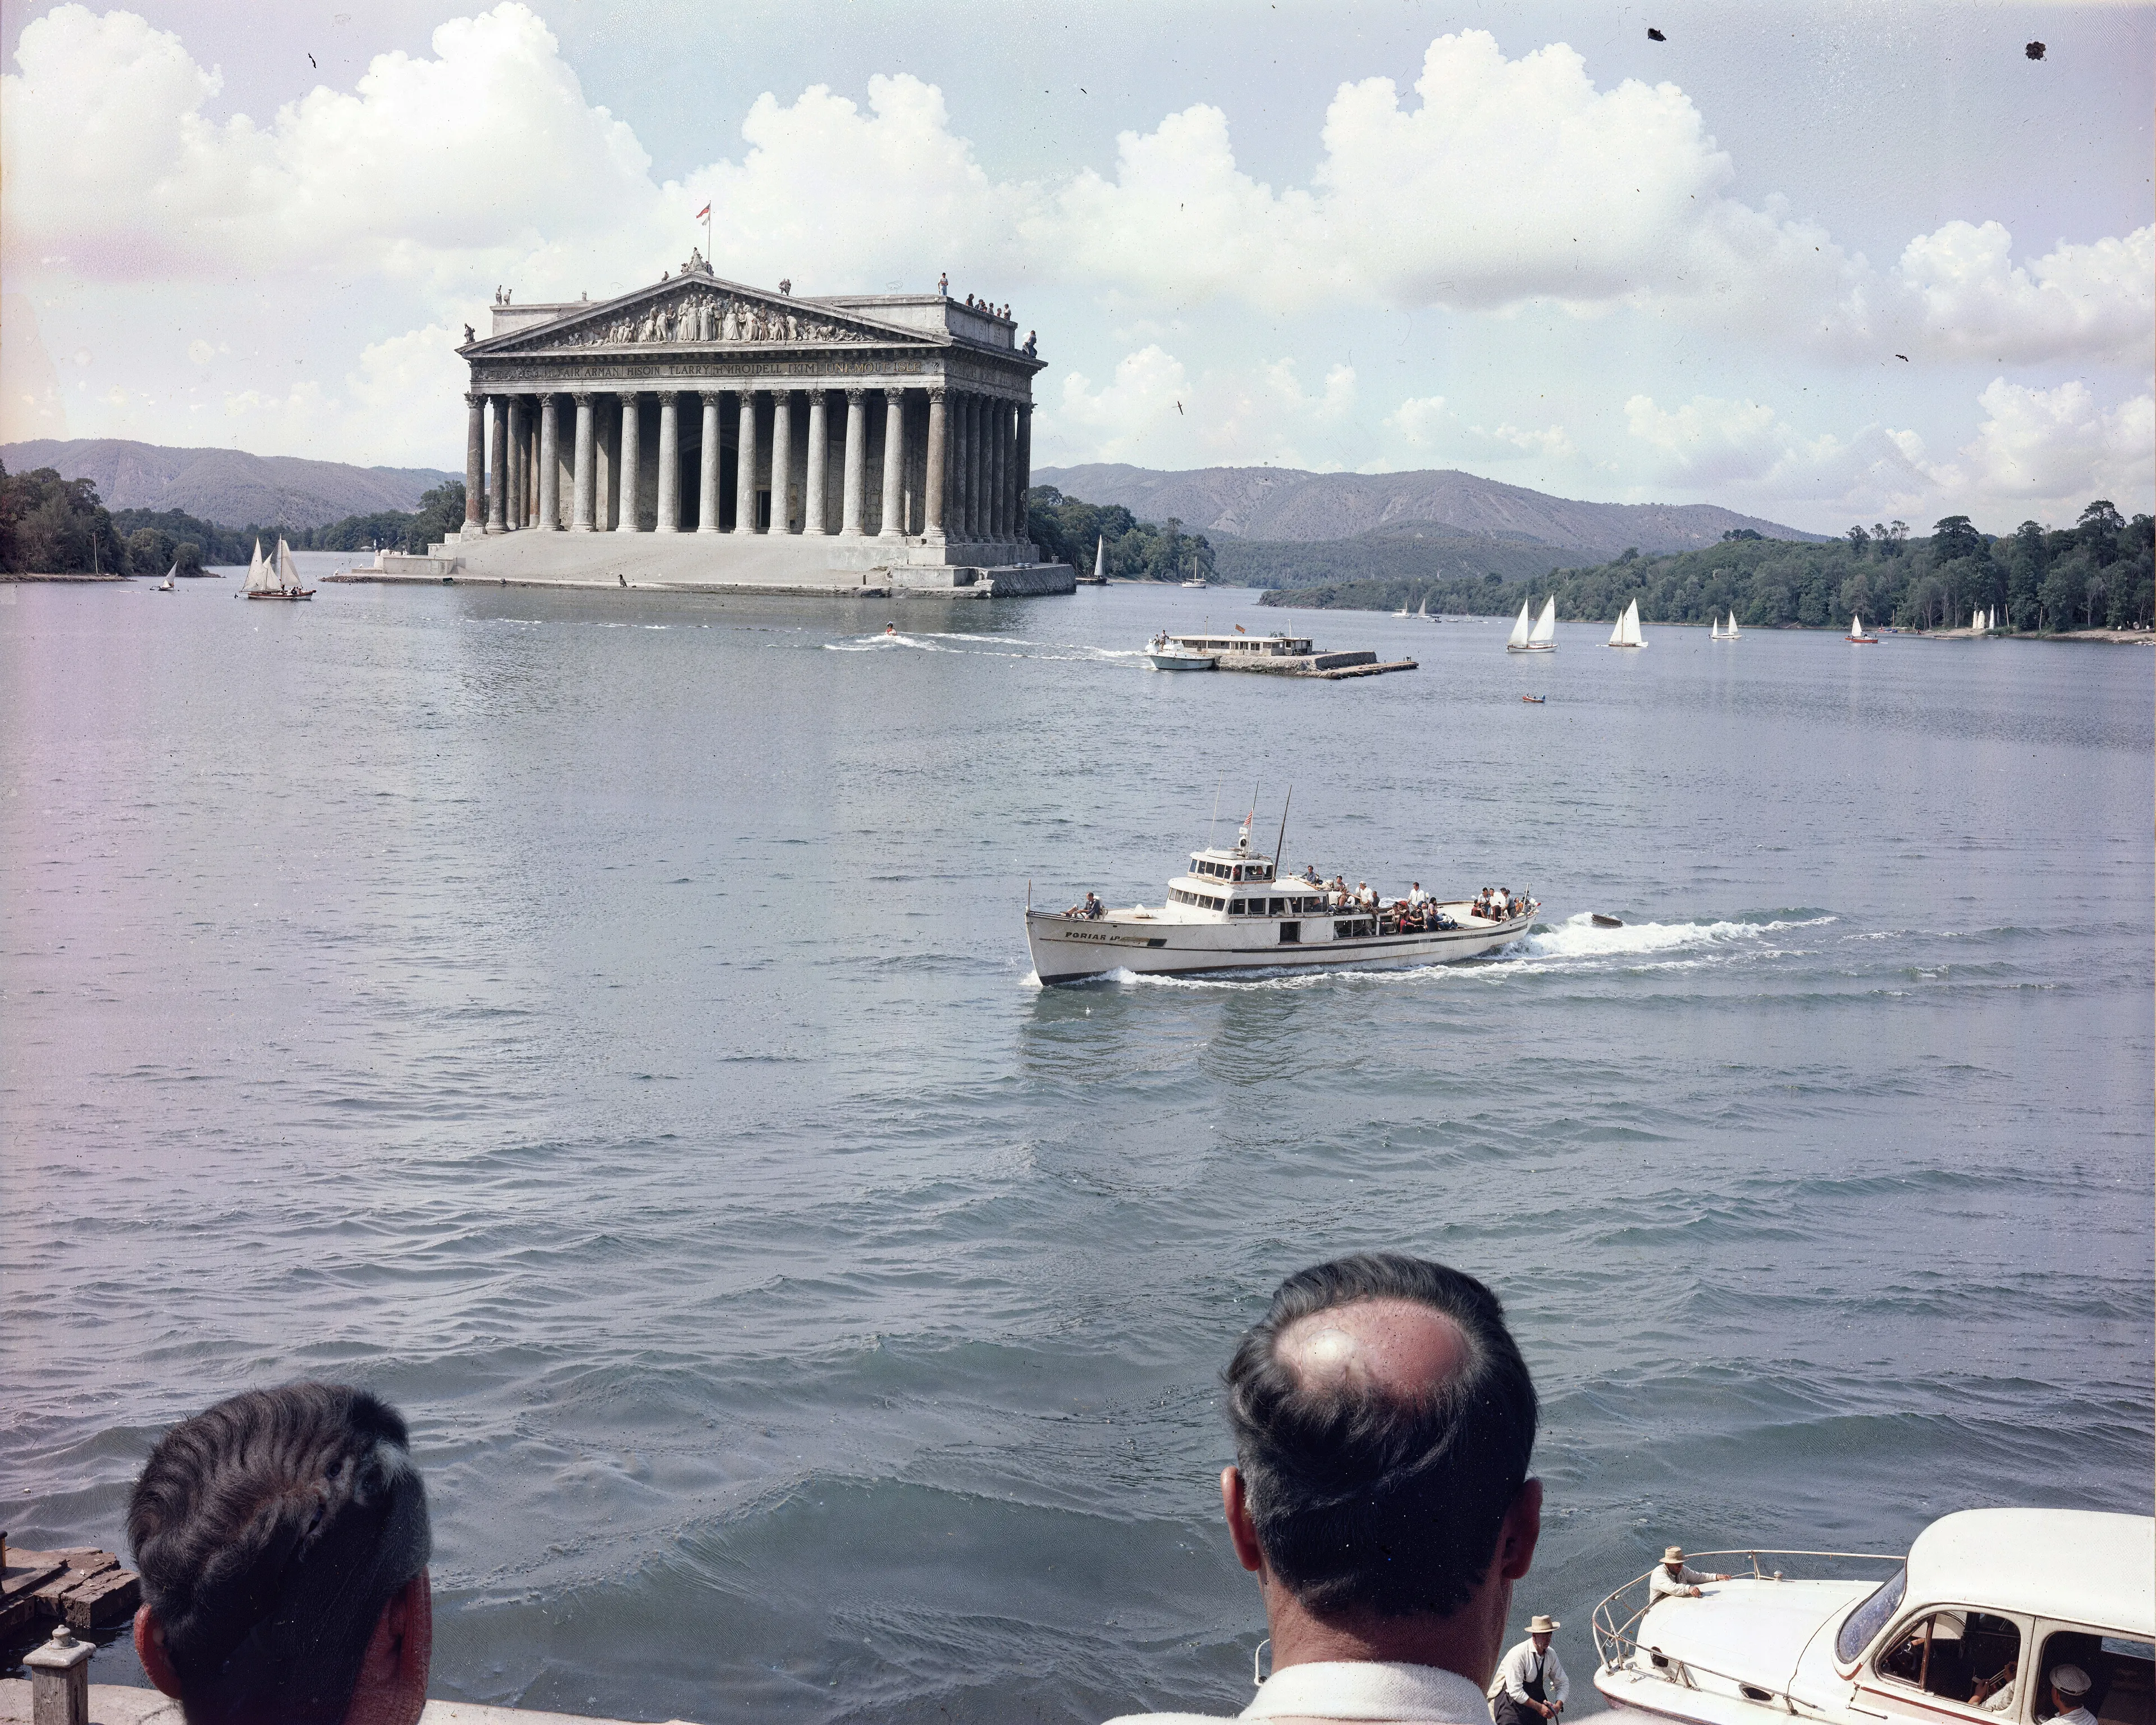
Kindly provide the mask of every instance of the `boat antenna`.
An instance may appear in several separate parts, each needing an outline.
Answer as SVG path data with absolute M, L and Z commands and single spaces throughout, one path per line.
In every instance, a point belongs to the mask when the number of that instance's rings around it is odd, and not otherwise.
M 1274 857 L 1276 879 L 1279 863 L 1284 860 L 1284 838 L 1289 806 L 1291 803 L 1292 788 L 1291 784 L 1284 801 L 1279 834 Z
M 1212 848 L 1214 837 L 1217 830 L 1217 824 L 1219 801 L 1224 784 L 1224 777 L 1216 782 L 1216 794 L 1211 819 L 1209 824 L 1208 849 Z

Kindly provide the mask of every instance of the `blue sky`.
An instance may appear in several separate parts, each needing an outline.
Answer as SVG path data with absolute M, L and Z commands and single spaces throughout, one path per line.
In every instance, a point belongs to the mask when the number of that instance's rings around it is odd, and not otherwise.
M 812 292 L 952 286 L 1006 301 L 1042 341 L 1037 461 L 1464 469 L 1576 497 L 1721 502 L 1815 529 L 1964 511 L 1989 529 L 2070 518 L 2092 495 L 2150 509 L 2155 8 L 2142 6 L 789 5 L 596 4 L 55 5 L 0 4 L 0 144 L 10 168 L 0 198 L 0 437 L 105 435 L 454 469 L 463 435 L 454 340 L 504 282 L 526 300 L 607 294 L 654 279 L 701 238 L 693 211 L 714 200 L 721 273 Z

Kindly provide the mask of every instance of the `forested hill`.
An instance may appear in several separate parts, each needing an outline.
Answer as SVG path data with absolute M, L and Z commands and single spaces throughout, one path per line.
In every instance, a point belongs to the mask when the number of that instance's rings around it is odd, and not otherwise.
M 1337 541 L 1404 526 L 1433 526 L 1455 537 L 1506 539 L 1545 547 L 1568 560 L 1614 556 L 1627 547 L 1670 552 L 1715 544 L 1726 531 L 1748 529 L 1800 542 L 1812 536 L 1797 530 L 1713 506 L 1600 503 L 1565 499 L 1456 470 L 1323 474 L 1275 467 L 1215 468 L 1163 473 L 1116 463 L 1035 470 L 1034 481 L 1098 503 L 1122 506 L 1141 519 L 1168 522 L 1215 537 L 1290 542 Z
M 293 457 L 264 457 L 233 449 L 172 448 L 120 439 L 41 439 L 0 446 L 0 461 L 11 474 L 52 468 L 65 478 L 90 480 L 105 506 L 112 511 L 179 511 L 200 520 L 227 524 L 278 523 L 291 528 L 321 527 L 349 516 L 419 511 L 424 493 L 464 475 L 432 470 L 366 467 Z
M 1646 557 L 1630 551 L 1611 562 L 1521 579 L 1491 573 L 1437 579 L 1362 580 L 1267 592 L 1268 605 L 1387 611 L 1427 605 L 1433 613 L 1502 614 L 1553 592 L 1563 619 L 1613 621 L 1629 600 L 1638 599 L 1642 621 L 1703 624 L 1732 609 L 1744 627 L 1845 625 L 1851 614 L 1912 629 L 1966 626 L 1975 608 L 1991 608 L 2015 629 L 2048 632 L 2087 628 L 2147 627 L 2156 616 L 2156 564 L 2149 515 L 2125 520 L 2107 500 L 2088 504 L 2074 527 L 2046 531 L 2033 521 L 1996 540 L 1979 534 L 1964 516 L 1941 520 L 1930 537 L 1909 538 L 1899 523 L 1876 535 L 1855 528 L 1842 540 L 1804 544 L 1739 531 L 1710 548 Z

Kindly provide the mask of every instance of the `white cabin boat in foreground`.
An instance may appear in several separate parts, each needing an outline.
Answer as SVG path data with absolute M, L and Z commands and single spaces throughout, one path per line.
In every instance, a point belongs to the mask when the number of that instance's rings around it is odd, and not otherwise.
M 1700 1597 L 1648 1597 L 1653 1570 L 1606 1598 L 1595 1610 L 1596 1687 L 1623 1725 L 1630 1713 L 1697 1725 L 1785 1725 L 1793 1717 L 1841 1725 L 2038 1725 L 2055 1715 L 2049 1681 L 2061 1666 L 2076 1666 L 2092 1681 L 2082 1703 L 2101 1725 L 2152 1725 L 2152 1642 L 2156 1642 L 2156 1517 L 2069 1510 L 1999 1508 L 1950 1513 L 1924 1529 L 1903 1559 L 1837 1553 L 1749 1551 L 1692 1553 L 1702 1572 L 1735 1571 L 1733 1579 L 1702 1584 Z M 1868 1579 L 1785 1579 L 1784 1568 L 1871 1567 Z
M 1043 983 L 1074 983 L 1123 969 L 1142 974 L 1173 975 L 1288 968 L 1377 968 L 1448 962 L 1479 956 L 1527 935 L 1540 906 L 1528 899 L 1501 921 L 1476 914 L 1474 900 L 1460 900 L 1411 908 L 1403 901 L 1383 901 L 1374 908 L 1332 904 L 1324 887 L 1301 878 L 1276 879 L 1274 859 L 1250 850 L 1246 824 L 1233 849 L 1207 848 L 1191 853 L 1189 870 L 1168 884 L 1167 900 L 1158 907 L 1100 908 L 1097 914 L 1026 910 L 1025 928 L 1036 974 Z

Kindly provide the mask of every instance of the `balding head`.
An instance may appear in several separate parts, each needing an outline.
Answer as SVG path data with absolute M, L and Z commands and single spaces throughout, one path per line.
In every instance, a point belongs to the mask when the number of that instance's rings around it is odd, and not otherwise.
M 1266 1563 L 1307 1609 L 1317 1613 L 1363 1610 L 1383 1617 L 1450 1615 L 1462 1605 L 1490 1568 L 1503 1517 L 1524 1483 L 1538 1417 L 1533 1387 L 1494 1296 L 1476 1279 L 1430 1261 L 1386 1253 L 1342 1259 L 1300 1273 L 1281 1286 L 1265 1318 L 1244 1336 L 1228 1372 L 1229 1413 L 1254 1527 Z
M 1472 1347 L 1458 1322 L 1420 1301 L 1381 1296 L 1337 1307 L 1294 1321 L 1280 1332 L 1274 1344 L 1274 1357 L 1306 1394 L 1371 1397 L 1404 1405 L 1427 1400 L 1473 1358 Z

